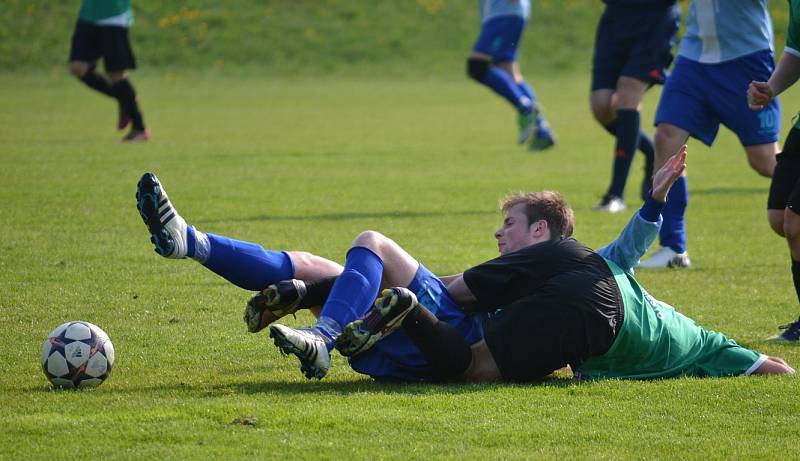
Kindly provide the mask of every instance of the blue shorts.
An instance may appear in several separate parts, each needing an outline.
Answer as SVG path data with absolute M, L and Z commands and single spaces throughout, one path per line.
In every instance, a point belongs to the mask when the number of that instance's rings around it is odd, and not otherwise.
M 479 36 L 472 50 L 492 56 L 493 62 L 501 62 L 516 61 L 517 50 L 526 22 L 524 19 L 518 16 L 499 16 L 491 19 L 484 23 Z
M 437 377 L 418 349 L 407 335 L 405 331 L 401 328 L 374 344 L 372 348 L 349 359 L 351 367 L 356 371 L 379 380 L 404 381 L 436 381 Z M 482 339 L 481 329 L 478 321 L 467 315 L 459 308 L 446 290 L 440 279 L 421 264 L 408 288 L 415 293 L 420 303 L 433 312 L 439 320 L 446 322 L 456 327 L 469 344 L 473 344 Z
M 630 77 L 651 84 L 663 84 L 666 78 L 667 70 L 673 59 L 671 52 L 680 20 L 680 8 L 676 5 L 667 6 L 659 5 L 653 7 L 633 8 L 629 7 L 619 8 L 607 7 L 599 21 L 596 33 L 593 61 L 591 89 L 615 89 L 620 76 Z
M 694 137 L 711 147 L 721 123 L 735 133 L 743 146 L 766 144 L 778 141 L 780 132 L 780 106 L 777 99 L 761 111 L 750 110 L 747 104 L 746 91 L 751 80 L 767 81 L 774 68 L 773 52 L 764 50 L 718 64 L 705 64 L 679 56 L 662 92 L 655 118 L 655 124 L 669 123 L 687 131 Z

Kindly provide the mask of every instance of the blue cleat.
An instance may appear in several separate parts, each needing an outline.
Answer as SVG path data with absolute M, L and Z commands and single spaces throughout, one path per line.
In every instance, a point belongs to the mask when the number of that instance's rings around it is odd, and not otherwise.
M 768 341 L 772 342 L 781 343 L 800 344 L 800 316 L 797 320 L 789 324 L 779 326 L 779 328 L 783 330 L 783 332 L 768 339 Z
M 535 132 L 529 141 L 528 148 L 531 151 L 541 151 L 552 147 L 555 143 L 555 138 L 551 130 L 547 121 L 539 114 L 537 114 L 535 122 Z

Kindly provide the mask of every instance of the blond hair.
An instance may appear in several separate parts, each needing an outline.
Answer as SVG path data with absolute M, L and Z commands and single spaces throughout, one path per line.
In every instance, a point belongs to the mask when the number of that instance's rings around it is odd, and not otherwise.
M 513 207 L 520 204 L 525 204 L 525 213 L 529 225 L 539 220 L 546 220 L 551 233 L 551 239 L 566 238 L 572 236 L 574 228 L 574 215 L 571 207 L 560 193 L 552 191 L 541 191 L 539 192 L 518 192 L 510 194 L 501 200 L 500 207 L 502 212 L 506 213 Z

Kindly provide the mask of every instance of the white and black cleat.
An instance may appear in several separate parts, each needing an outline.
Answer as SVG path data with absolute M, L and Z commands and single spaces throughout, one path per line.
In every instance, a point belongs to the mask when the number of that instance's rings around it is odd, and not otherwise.
M 167 258 L 185 258 L 187 254 L 187 225 L 184 219 L 179 215 L 170 201 L 163 187 L 154 173 L 145 173 L 137 184 L 136 198 L 138 210 L 151 235 L 151 241 L 155 247 L 155 251 L 160 255 Z
M 283 355 L 293 354 L 300 360 L 302 373 L 309 379 L 313 378 L 322 379 L 327 373 L 330 366 L 330 357 L 325 340 L 321 333 L 314 328 L 295 329 L 279 324 L 272 324 L 270 328 L 270 336 Z

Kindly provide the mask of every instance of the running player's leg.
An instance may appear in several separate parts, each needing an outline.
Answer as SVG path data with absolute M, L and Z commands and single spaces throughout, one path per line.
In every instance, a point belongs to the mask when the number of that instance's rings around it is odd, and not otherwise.
M 150 136 L 145 126 L 142 114 L 137 99 L 137 94 L 128 77 L 128 70 L 136 69 L 136 60 L 131 46 L 127 27 L 106 26 L 97 28 L 100 39 L 100 47 L 104 60 L 105 68 L 111 81 L 111 89 L 112 93 L 119 103 L 121 110 L 121 117 L 126 117 L 130 119 L 131 131 L 124 137 L 122 141 L 147 141 Z M 119 126 L 123 125 L 124 121 L 120 120 Z
M 109 97 L 113 97 L 113 93 L 111 89 L 111 84 L 107 77 L 99 74 L 95 71 L 97 61 L 101 56 L 101 52 L 97 43 L 97 39 L 96 26 L 79 20 L 76 24 L 72 37 L 68 68 L 71 74 L 88 86 L 88 87 Z
M 486 86 L 512 104 L 518 112 L 518 119 L 520 131 L 518 141 L 521 145 L 534 135 L 535 128 L 535 108 L 533 98 L 534 92 L 526 85 L 519 85 L 515 78 L 513 71 L 513 64 L 516 60 L 516 50 L 525 25 L 525 20 L 516 16 L 500 16 L 491 19 L 484 23 L 479 36 L 467 61 L 467 76 Z
M 624 190 L 634 153 L 638 146 L 645 154 L 645 178 L 641 186 L 643 198 L 649 188 L 649 179 L 653 172 L 653 155 L 652 143 L 640 128 L 639 106 L 643 95 L 652 84 L 663 84 L 667 69 L 672 59 L 670 51 L 678 25 L 679 13 L 676 8 L 660 6 L 633 10 L 625 8 L 610 6 L 605 11 L 598 24 L 593 62 L 592 91 L 594 117 L 616 137 L 611 183 L 600 204 L 593 209 L 601 211 L 618 212 L 624 209 Z M 613 94 L 609 95 L 607 90 L 612 90 Z
M 796 294 L 800 302 L 800 213 L 800 168 L 800 129 L 793 126 L 783 145 L 783 150 L 776 158 L 777 163 L 772 177 L 768 201 L 768 221 L 774 232 L 786 239 L 790 251 L 791 267 L 792 276 Z M 783 331 L 769 339 L 771 340 L 795 342 L 800 340 L 800 319 L 783 326 Z
M 672 72 L 663 89 L 656 114 L 655 159 L 654 169 L 658 170 L 686 141 L 690 135 L 710 146 L 716 137 L 720 123 L 718 114 L 710 109 L 708 94 L 714 91 L 713 86 L 704 76 L 705 69 L 703 64 L 679 57 Z M 664 220 L 660 234 L 661 248 L 639 266 L 645 268 L 688 267 L 690 263 L 686 249 L 685 215 L 688 204 L 688 184 L 685 175 L 675 182 L 670 192 L 666 205 L 662 213 Z

